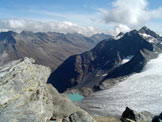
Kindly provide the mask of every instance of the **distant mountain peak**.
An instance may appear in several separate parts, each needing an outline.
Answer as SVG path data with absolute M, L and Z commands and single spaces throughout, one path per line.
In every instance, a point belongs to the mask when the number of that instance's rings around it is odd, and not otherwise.
M 147 27 L 145 26 L 144 26 L 138 31 L 143 34 L 147 34 L 155 38 L 160 38 L 160 36 L 156 33 Z
M 98 43 L 103 40 L 112 38 L 113 36 L 108 34 L 102 33 L 97 33 L 93 35 L 90 37 L 90 38 L 96 42 L 94 43 Z
M 121 32 L 115 37 L 120 37 L 124 35 L 124 34 L 125 33 Z
M 124 35 L 123 31 L 122 33 L 121 31 L 117 36 L 117 37 L 120 36 Z
M 143 26 L 140 30 L 150 30 L 147 26 Z
M 16 41 L 14 37 L 17 33 L 12 31 L 8 31 L 6 32 L 0 32 L 0 41 L 8 40 L 6 41 L 9 43 L 15 43 Z
M 123 37 L 131 36 L 135 36 L 139 35 L 139 32 L 137 30 L 133 30 L 129 32 L 128 32 L 123 35 Z
M 121 32 L 116 36 L 115 37 L 116 41 L 117 40 L 123 37 L 125 35 L 123 34 L 125 33 Z
M 26 30 L 23 31 L 19 34 L 24 35 L 34 35 L 34 32 L 30 31 L 24 31 Z
M 17 33 L 13 31 L 8 31 L 6 32 L 0 32 L 0 34 L 9 35 L 16 35 Z

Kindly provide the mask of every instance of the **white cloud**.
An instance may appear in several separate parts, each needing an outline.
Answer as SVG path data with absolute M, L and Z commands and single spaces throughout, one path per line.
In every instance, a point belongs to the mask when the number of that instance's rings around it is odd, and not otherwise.
M 91 26 L 81 26 L 68 21 L 57 22 L 55 21 L 47 22 L 43 22 L 32 20 L 16 19 L 1 19 L 0 22 L 0 31 L 6 31 L 10 30 L 18 32 L 20 32 L 24 30 L 28 31 L 39 32 L 53 32 L 70 33 L 76 33 L 76 32 L 84 35 L 89 36 L 93 34 L 100 33 L 105 32 L 103 33 L 108 33 L 109 31 L 102 30 L 95 28 Z
M 131 30 L 130 29 L 128 26 L 121 24 L 120 24 L 114 27 L 114 35 L 116 35 L 120 33 L 120 32 L 124 32 L 125 33 Z
M 113 5 L 113 10 L 100 9 L 100 12 L 103 14 L 105 22 L 108 23 L 114 23 L 123 24 L 127 25 L 131 27 L 135 27 L 141 25 L 145 22 L 153 18 L 162 18 L 162 7 L 158 8 L 154 10 L 149 10 L 148 8 L 148 4 L 147 0 L 117 0 L 111 4 Z

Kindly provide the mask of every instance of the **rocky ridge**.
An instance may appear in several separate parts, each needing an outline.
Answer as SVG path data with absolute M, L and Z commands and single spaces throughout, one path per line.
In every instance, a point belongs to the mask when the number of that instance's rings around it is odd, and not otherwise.
M 84 114 L 85 114 L 84 118 L 88 117 L 88 121 L 84 121 L 87 122 L 95 122 L 91 116 L 89 119 L 89 115 L 84 111 L 78 107 L 73 104 L 65 95 L 60 95 L 57 91 L 52 85 L 48 84 L 46 84 L 46 82 L 50 74 L 51 73 L 50 68 L 44 66 L 38 65 L 36 65 L 34 60 L 33 59 L 25 58 L 26 59 L 22 59 L 15 61 L 9 63 L 0 68 L 0 122 L 48 122 L 51 120 L 53 120 L 61 122 L 63 118 L 66 118 L 72 114 L 76 115 L 74 114 L 79 111 Z M 77 119 L 81 119 L 82 120 L 81 116 L 77 116 Z M 76 122 L 74 121 L 69 121 L 72 122 Z

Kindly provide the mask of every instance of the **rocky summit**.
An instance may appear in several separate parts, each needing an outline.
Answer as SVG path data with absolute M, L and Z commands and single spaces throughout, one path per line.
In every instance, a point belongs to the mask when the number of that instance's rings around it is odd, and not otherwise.
M 80 111 L 81 113 L 85 114 L 84 118 L 89 118 L 89 115 L 78 107 L 73 104 L 65 95 L 60 95 L 57 91 L 52 85 L 48 84 L 46 84 L 46 82 L 50 74 L 51 73 L 50 68 L 44 66 L 38 65 L 36 65 L 34 60 L 29 58 L 25 58 L 15 61 L 11 62 L 7 64 L 2 67 L 0 67 L 0 122 L 48 122 L 54 120 L 61 122 L 63 118 L 65 118 L 73 114 L 78 118 L 75 119 L 80 119 L 77 117 L 80 117 L 76 112 Z M 96 121 L 91 118 L 84 122 L 94 122 Z M 76 122 L 74 121 L 69 121 L 72 122 Z

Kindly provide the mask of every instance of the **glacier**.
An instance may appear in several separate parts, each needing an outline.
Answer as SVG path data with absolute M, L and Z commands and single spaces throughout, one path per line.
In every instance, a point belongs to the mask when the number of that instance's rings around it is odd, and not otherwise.
M 131 76 L 127 79 L 115 85 L 108 89 L 94 93 L 88 97 L 85 98 L 80 105 L 83 108 L 93 115 L 112 116 L 120 116 L 127 106 L 139 112 L 144 111 L 148 111 L 153 113 L 154 114 L 158 114 L 162 112 L 162 54 L 161 54 L 155 59 L 153 59 L 149 61 L 141 73 L 136 73 Z

